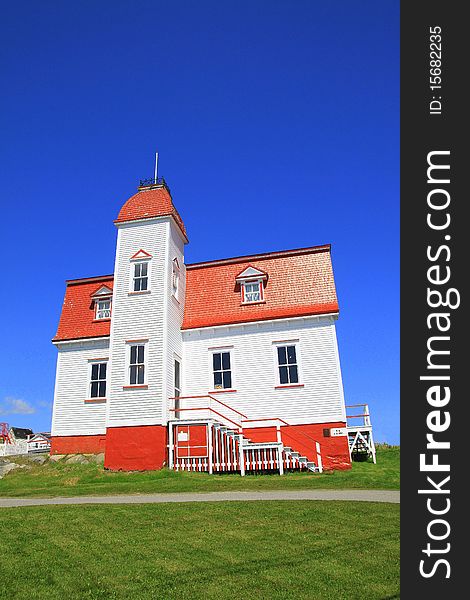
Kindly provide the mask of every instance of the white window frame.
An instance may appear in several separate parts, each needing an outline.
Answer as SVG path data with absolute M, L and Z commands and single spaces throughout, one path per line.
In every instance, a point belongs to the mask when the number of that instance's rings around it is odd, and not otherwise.
M 235 371 L 234 350 L 233 346 L 226 347 L 210 348 L 208 350 L 208 360 L 209 370 L 209 390 L 215 392 L 219 392 L 221 393 L 234 390 L 236 389 L 235 380 Z M 213 355 L 220 353 L 229 353 L 230 357 L 231 386 L 230 388 L 216 388 L 214 382 Z
M 139 387 L 148 385 L 148 340 L 131 340 L 126 342 L 127 349 L 126 350 L 126 376 L 125 380 L 126 382 L 125 387 Z M 142 364 L 144 367 L 144 381 L 141 383 L 131 383 L 131 368 L 135 364 L 131 365 L 131 348 L 134 346 L 144 346 L 144 363 L 134 363 L 138 365 Z
M 259 303 L 264 301 L 264 287 L 262 278 L 258 278 L 256 279 L 246 280 L 241 283 L 241 298 L 242 304 L 254 304 Z M 247 296 L 246 285 L 259 284 L 259 290 L 260 298 L 256 300 L 246 300 Z M 251 293 L 253 292 L 248 292 Z
M 88 361 L 88 370 L 87 391 L 86 398 L 94 400 L 106 400 L 108 395 L 109 377 L 109 358 L 100 358 L 98 359 L 93 359 Z M 92 367 L 96 364 L 106 364 L 106 379 L 104 380 L 106 385 L 106 392 L 105 396 L 92 396 L 91 391 L 93 381 L 104 381 L 102 380 L 92 380 Z
M 95 298 L 95 320 L 106 320 L 111 319 L 112 307 L 112 296 L 108 295 L 110 296 L 104 296 Z M 109 302 L 109 309 L 100 309 L 99 307 L 99 303 L 101 302 Z M 99 316 L 99 312 L 109 310 L 109 316 Z
M 175 258 L 172 262 L 171 286 L 172 295 L 175 299 L 179 301 L 180 276 L 180 270 L 177 258 Z
M 180 383 L 179 390 L 179 398 L 182 394 L 182 360 L 179 356 L 175 354 L 173 357 L 173 397 L 177 397 L 176 392 L 177 388 L 176 387 L 176 374 L 175 363 L 177 362 L 179 365 L 179 385 Z
M 273 342 L 273 352 L 275 375 L 276 387 L 281 387 L 304 386 L 301 357 L 300 346 L 300 342 L 297 338 L 293 340 L 282 340 Z M 296 383 L 281 383 L 280 378 L 280 367 L 278 357 L 278 347 L 295 346 L 296 361 L 298 380 Z
M 151 289 L 151 258 L 140 258 L 138 259 L 131 259 L 130 264 L 130 269 L 129 292 L 132 294 L 145 294 L 150 293 Z M 136 265 L 142 264 L 147 263 L 147 290 L 135 290 L 135 279 L 136 281 L 135 273 Z

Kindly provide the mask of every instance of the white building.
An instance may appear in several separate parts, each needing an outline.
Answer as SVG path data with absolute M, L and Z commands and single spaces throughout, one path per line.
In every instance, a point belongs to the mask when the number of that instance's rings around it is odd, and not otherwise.
M 335 329 L 338 306 L 328 245 L 185 265 L 186 230 L 164 181 L 142 187 L 124 204 L 115 223 L 118 231 L 114 275 L 68 280 L 58 331 L 53 341 L 58 351 L 52 430 L 52 453 L 105 452 L 105 466 L 112 469 L 137 470 L 162 468 L 241 471 L 292 468 L 348 468 L 350 464 L 342 383 Z

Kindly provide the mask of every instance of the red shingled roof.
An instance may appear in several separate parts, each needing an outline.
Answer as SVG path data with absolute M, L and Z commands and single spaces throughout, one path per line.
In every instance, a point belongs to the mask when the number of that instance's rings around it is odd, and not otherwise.
M 56 335 L 52 341 L 58 341 L 85 338 L 104 337 L 110 335 L 110 320 L 95 320 L 95 315 L 94 304 L 91 297 L 96 290 L 104 284 L 112 289 L 113 285 L 113 275 L 108 276 L 96 277 L 86 279 L 70 280 L 66 282 L 67 286 L 60 319 Z
M 179 214 L 174 205 L 168 188 L 162 185 L 158 187 L 152 187 L 139 189 L 137 193 L 127 200 L 121 209 L 115 224 L 131 221 L 145 219 L 162 216 L 173 216 L 186 239 L 186 232 L 184 224 Z
M 339 309 L 335 289 L 330 253 L 330 245 L 242 257 L 187 265 L 185 310 L 182 328 L 187 329 L 301 316 L 337 313 Z M 110 321 L 96 321 L 91 295 L 103 285 L 113 288 L 113 275 L 67 281 L 66 293 L 57 333 L 53 341 L 110 336 Z M 234 280 L 248 265 L 267 273 L 264 292 L 265 302 L 251 305 L 241 305 L 240 285 Z
M 185 314 L 182 328 L 185 329 L 309 315 L 335 313 L 339 310 L 335 288 L 330 253 L 330 245 L 237 258 L 196 264 L 187 266 Z M 268 278 L 265 284 L 264 296 L 265 302 L 251 305 L 241 305 L 240 288 L 235 279 L 248 265 L 267 273 Z

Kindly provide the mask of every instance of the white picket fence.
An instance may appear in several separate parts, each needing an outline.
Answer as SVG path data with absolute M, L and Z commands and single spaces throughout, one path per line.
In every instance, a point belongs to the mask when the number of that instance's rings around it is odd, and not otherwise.
M 28 454 L 28 445 L 26 441 L 16 441 L 16 444 L 0 444 L 0 456 L 4 456 L 23 455 Z

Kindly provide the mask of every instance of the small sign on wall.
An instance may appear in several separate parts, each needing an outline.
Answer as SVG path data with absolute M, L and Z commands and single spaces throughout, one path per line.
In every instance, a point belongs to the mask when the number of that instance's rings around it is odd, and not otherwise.
M 346 428 L 342 427 L 344 428 L 331 428 L 330 431 L 330 435 L 334 437 L 342 436 L 346 436 L 347 435 L 347 431 Z
M 178 431 L 178 438 L 177 436 L 178 442 L 186 442 L 190 439 L 189 438 L 188 432 L 184 432 L 180 431 L 179 433 Z

